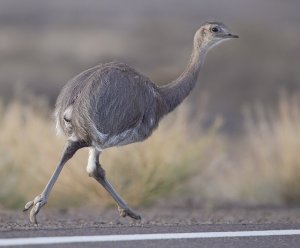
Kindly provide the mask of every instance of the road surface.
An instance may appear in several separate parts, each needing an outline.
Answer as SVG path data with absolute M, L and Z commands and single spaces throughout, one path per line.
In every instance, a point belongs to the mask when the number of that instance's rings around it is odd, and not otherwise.
M 300 247 L 300 208 L 241 208 L 233 207 L 215 209 L 203 208 L 162 208 L 158 207 L 154 209 L 144 209 L 140 211 L 144 218 L 140 222 L 119 218 L 115 210 L 99 210 L 95 208 L 85 208 L 66 210 L 52 210 L 44 207 L 39 216 L 40 225 L 34 226 L 28 222 L 27 215 L 17 211 L 0 211 L 0 245 L 9 246 L 4 242 L 9 240 L 16 245 L 19 238 L 24 238 L 22 246 L 10 246 L 11 247 L 122 247 L 201 247 L 206 248 L 221 247 L 241 247 L 245 248 L 250 247 L 263 248 L 270 247 L 274 248 L 281 247 L 295 248 Z M 32 242 L 39 243 L 33 246 Z M 24 245 L 27 241 L 29 245 Z M 32 239 L 37 237 L 41 239 Z

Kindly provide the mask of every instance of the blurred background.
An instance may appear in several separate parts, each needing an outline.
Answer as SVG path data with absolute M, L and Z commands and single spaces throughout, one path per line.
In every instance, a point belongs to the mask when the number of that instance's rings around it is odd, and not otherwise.
M 207 57 L 196 88 L 182 106 L 163 121 L 158 131 L 143 144 L 135 144 L 116 149 L 110 149 L 103 155 L 103 164 L 116 187 L 127 200 L 134 205 L 152 205 L 164 198 L 173 200 L 175 205 L 207 204 L 212 205 L 236 204 L 249 205 L 292 205 L 300 203 L 300 104 L 299 96 L 300 84 L 300 31 L 300 2 L 295 0 L 254 0 L 250 1 L 242 0 L 163 0 L 120 0 L 116 1 L 102 0 L 54 0 L 50 1 L 30 0 L 0 0 L 0 207 L 17 209 L 41 191 L 54 169 L 64 143 L 64 138 L 55 136 L 54 123 L 52 113 L 57 95 L 64 84 L 78 73 L 97 64 L 117 60 L 126 62 L 161 85 L 178 77 L 185 67 L 191 54 L 193 36 L 198 27 L 206 21 L 222 21 L 241 39 L 229 41 L 210 51 Z M 80 151 L 63 173 L 52 193 L 49 205 L 63 207 L 91 204 L 110 205 L 112 200 L 85 174 L 86 151 Z

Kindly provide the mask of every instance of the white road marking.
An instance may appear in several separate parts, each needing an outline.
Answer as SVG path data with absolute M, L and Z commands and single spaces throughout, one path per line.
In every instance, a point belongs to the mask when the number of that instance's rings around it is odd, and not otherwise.
M 186 233 L 170 233 L 148 234 L 137 234 L 115 235 L 84 236 L 46 237 L 19 238 L 0 239 L 0 246 L 6 246 L 45 245 L 52 244 L 75 243 L 100 242 L 132 241 L 155 240 L 187 239 L 213 238 L 242 237 L 274 236 L 300 235 L 300 229 L 295 229 L 293 230 L 274 230 L 252 231 L 242 231 L 220 232 L 208 232 Z

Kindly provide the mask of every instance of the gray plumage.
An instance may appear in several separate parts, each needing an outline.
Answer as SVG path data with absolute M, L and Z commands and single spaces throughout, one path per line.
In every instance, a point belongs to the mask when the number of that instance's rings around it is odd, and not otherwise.
M 105 172 L 99 162 L 99 156 L 104 149 L 115 146 L 119 146 L 141 141 L 149 137 L 157 126 L 162 117 L 177 107 L 189 94 L 195 85 L 206 54 L 209 49 L 223 41 L 230 38 L 237 38 L 237 36 L 230 34 L 227 28 L 221 23 L 204 23 L 197 31 L 194 37 L 193 49 L 189 64 L 179 78 L 168 84 L 160 87 L 155 84 L 147 77 L 141 74 L 126 64 L 116 62 L 99 65 L 83 72 L 68 82 L 61 92 L 57 100 L 55 113 L 58 130 L 63 132 L 68 138 L 66 146 L 61 159 L 54 173 L 42 193 L 25 205 L 25 211 L 31 208 L 30 215 L 30 221 L 36 224 L 36 216 L 42 206 L 46 204 L 51 190 L 59 175 L 64 165 L 75 153 L 79 148 L 89 147 L 90 151 L 87 168 L 88 174 L 99 182 L 108 192 L 118 204 L 120 215 L 124 217 L 129 216 L 135 219 L 140 219 L 139 215 L 134 212 L 117 193 L 107 179 Z
M 101 150 L 116 145 L 123 145 L 143 140 L 151 135 L 153 129 L 157 127 L 159 121 L 163 115 L 167 113 L 167 105 L 160 93 L 159 88 L 146 77 L 140 74 L 126 64 L 114 62 L 97 66 L 82 73 L 67 83 L 59 95 L 56 105 L 56 111 L 57 125 L 67 136 L 86 141 L 90 145 L 95 146 Z

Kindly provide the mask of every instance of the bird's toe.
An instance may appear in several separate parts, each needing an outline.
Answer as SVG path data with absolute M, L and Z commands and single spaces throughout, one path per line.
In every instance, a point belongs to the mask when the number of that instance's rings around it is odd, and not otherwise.
M 36 216 L 38 212 L 37 213 L 33 207 L 30 212 L 29 218 L 31 223 L 37 225 L 37 220 Z
M 41 208 L 41 207 L 45 205 L 47 201 L 46 200 L 42 195 L 38 195 L 33 201 L 29 201 L 25 206 L 23 211 L 26 211 L 30 209 L 31 207 L 31 210 L 29 216 L 30 222 L 33 224 L 37 224 L 37 219 L 36 217 L 39 212 Z
M 25 206 L 23 210 L 24 212 L 28 210 L 33 206 L 34 202 L 35 201 L 29 201 L 29 202 L 25 204 Z
M 141 220 L 141 216 L 137 214 L 133 211 L 130 209 L 128 209 L 118 208 L 120 216 L 123 217 L 129 216 L 130 217 L 137 220 Z

